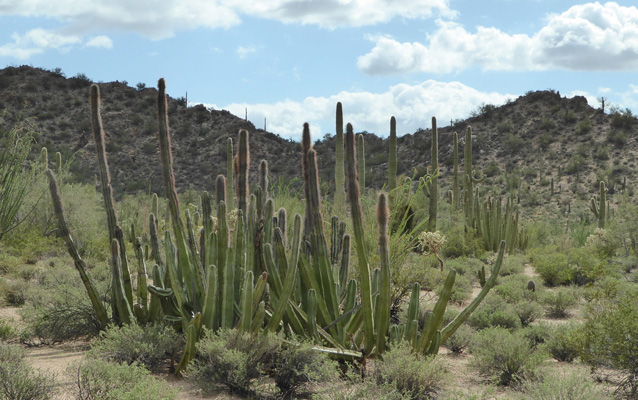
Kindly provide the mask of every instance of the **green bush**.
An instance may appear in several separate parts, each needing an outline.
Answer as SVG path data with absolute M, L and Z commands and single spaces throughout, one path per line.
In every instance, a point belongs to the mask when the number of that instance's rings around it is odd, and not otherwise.
M 0 399 L 5 400 L 44 400 L 53 398 L 56 392 L 54 380 L 52 376 L 36 373 L 24 360 L 25 352 L 19 347 L 7 344 L 0 341 Z
M 263 368 L 272 368 L 282 341 L 273 335 L 254 335 L 233 330 L 225 330 L 218 333 L 207 332 L 197 345 L 197 352 L 198 356 L 191 364 L 189 373 L 205 391 L 213 391 L 217 385 L 226 385 L 232 393 L 247 394 L 256 394 L 252 382 L 262 376 L 261 372 Z
M 445 346 L 452 352 L 456 354 L 460 354 L 468 347 L 475 332 L 470 326 L 466 324 L 462 324 L 448 339 L 445 343 Z
M 184 344 L 182 336 L 176 333 L 172 327 L 160 325 L 148 325 L 143 327 L 136 324 L 132 324 L 119 327 L 112 326 L 100 333 L 99 340 L 92 343 L 90 354 L 95 357 L 118 363 L 132 364 L 136 362 L 152 371 L 160 370 L 166 360 L 173 359 L 177 351 L 182 349 Z
M 520 319 L 512 305 L 505 302 L 503 298 L 494 293 L 490 293 L 471 315 L 468 320 L 469 325 L 478 330 L 485 329 L 491 327 L 500 327 L 514 331 L 521 328 L 521 323 Z
M 538 350 L 533 350 L 530 346 L 522 331 L 512 334 L 506 329 L 499 327 L 491 327 L 478 332 L 474 337 L 469 348 L 474 356 L 471 363 L 480 373 L 500 385 L 506 386 L 519 384 L 526 380 L 534 378 L 538 372 L 538 368 L 545 358 L 545 354 Z
M 289 342 L 283 346 L 281 351 L 277 355 L 274 368 L 271 374 L 283 397 L 292 398 L 307 397 L 311 392 L 310 384 L 336 382 L 339 377 L 339 371 L 336 362 L 331 360 L 324 354 L 312 349 L 313 345 L 309 343 Z
M 532 266 L 541 277 L 547 286 L 555 286 L 568 283 L 572 281 L 574 274 L 573 270 L 570 268 L 567 254 L 557 251 L 557 249 L 545 247 L 536 252 L 535 252 L 531 259 Z
M 580 334 L 581 327 L 577 324 L 561 324 L 556 326 L 551 330 L 551 334 L 546 343 L 546 347 L 552 357 L 559 361 L 571 362 L 580 354 L 582 347 L 582 337 Z
M 535 349 L 547 342 L 551 338 L 552 326 L 547 323 L 541 321 L 534 324 L 528 326 L 522 331 L 524 336 L 528 341 L 531 348 Z
M 171 400 L 177 398 L 178 390 L 172 387 L 169 383 L 153 377 L 144 367 L 135 363 L 128 365 L 123 365 L 98 359 L 90 359 L 79 365 L 72 365 L 67 372 L 76 380 L 75 390 L 77 399 L 88 400 Z
M 541 298 L 541 302 L 545 305 L 548 316 L 555 318 L 565 318 L 569 316 L 569 310 L 576 305 L 578 299 L 574 291 L 569 288 L 562 289 L 557 289 L 550 291 L 546 291 Z
M 0 342 L 9 340 L 10 339 L 15 337 L 16 335 L 16 331 L 15 329 L 9 321 L 4 319 L 0 318 Z
M 557 370 L 545 372 L 539 380 L 532 382 L 530 381 L 523 384 L 521 390 L 523 394 L 519 399 L 532 400 L 608 400 L 613 399 L 591 381 L 584 372 L 573 372 L 569 373 Z
M 388 385 L 394 388 L 404 396 L 410 399 L 428 399 L 442 387 L 446 376 L 444 369 L 439 358 L 429 357 L 425 358 L 418 355 L 414 355 L 410 346 L 406 344 L 400 344 L 385 353 L 382 361 L 377 362 L 374 374 L 378 385 Z
M 511 275 L 500 279 L 500 281 L 492 290 L 510 304 L 515 304 L 525 300 L 530 301 L 537 301 L 540 290 L 540 287 L 535 291 L 528 290 L 527 286 L 529 279 L 527 276 L 521 275 Z
M 528 301 L 524 300 L 515 304 L 514 307 L 523 327 L 529 326 L 530 324 L 543 315 L 543 307 L 539 304 L 533 301 Z
M 593 365 L 611 366 L 627 373 L 627 377 L 620 387 L 633 395 L 638 394 L 638 290 L 634 287 L 615 299 L 602 299 L 594 302 L 588 309 L 583 329 L 583 352 L 580 357 L 585 361 Z

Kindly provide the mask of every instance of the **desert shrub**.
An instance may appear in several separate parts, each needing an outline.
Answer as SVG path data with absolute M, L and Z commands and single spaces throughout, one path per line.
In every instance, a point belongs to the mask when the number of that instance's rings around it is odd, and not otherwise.
M 462 275 L 457 274 L 450 298 L 450 301 L 458 304 L 462 304 L 468 300 L 472 297 L 472 285 L 469 279 Z M 443 285 L 441 284 L 437 290 L 437 294 L 440 294 L 443 289 Z
M 0 317 L 0 342 L 2 341 L 6 341 L 16 336 L 16 331 L 12 325 L 8 320 L 2 319 Z
M 586 247 L 599 254 L 603 257 L 612 257 L 621 245 L 620 241 L 615 236 L 611 230 L 596 228 L 592 234 L 587 237 L 586 243 Z
M 4 299 L 7 304 L 15 306 L 21 306 L 25 304 L 27 297 L 27 292 L 29 288 L 29 284 L 25 282 L 21 281 L 11 281 L 6 284 L 4 291 Z
M 574 291 L 569 288 L 565 288 L 563 289 L 558 289 L 545 292 L 541 299 L 542 304 L 546 307 L 547 315 L 553 318 L 565 318 L 569 316 L 569 310 L 576 305 L 578 299 Z
M 445 346 L 452 352 L 456 354 L 460 354 L 468 347 L 473 336 L 475 332 L 470 326 L 466 324 L 462 324 L 448 339 L 445 343 Z
M 530 347 L 529 342 L 521 331 L 513 334 L 506 329 L 499 327 L 491 327 L 476 333 L 469 348 L 474 356 L 471 363 L 483 375 L 489 378 L 497 384 L 506 386 L 519 384 L 524 381 L 533 378 L 537 373 L 538 368 L 545 358 L 545 354 L 539 350 L 534 350 Z
M 72 365 L 67 372 L 76 380 L 76 398 L 82 400 L 171 400 L 177 397 L 178 391 L 168 383 L 152 376 L 147 369 L 136 363 L 129 365 L 124 365 L 99 359 L 91 359 L 79 365 Z
M 504 260 L 500 272 L 500 276 L 504 276 L 518 274 L 522 273 L 524 270 L 524 264 L 528 261 L 527 257 L 519 255 L 508 255 Z
M 539 304 L 533 301 L 528 301 L 524 300 L 515 304 L 514 308 L 520 320 L 522 326 L 524 327 L 528 326 L 538 318 L 540 318 L 543 314 L 543 307 Z
M 601 299 L 591 304 L 588 310 L 582 332 L 583 336 L 583 350 L 581 357 L 584 361 L 596 366 L 597 365 L 611 366 L 627 373 L 627 378 L 620 387 L 633 395 L 638 394 L 638 290 L 634 287 L 615 299 Z
M 525 300 L 530 301 L 536 301 L 540 292 L 540 288 L 536 291 L 532 291 L 527 288 L 529 277 L 522 275 L 511 275 L 503 278 L 500 281 L 492 290 L 510 304 L 515 304 Z
M 462 257 L 446 260 L 445 264 L 447 269 L 453 269 L 457 271 L 457 275 L 461 275 L 467 277 L 472 283 L 478 280 L 477 276 L 478 272 L 484 264 L 483 262 L 476 258 L 468 258 L 462 255 Z
M 446 233 L 446 240 L 442 248 L 441 252 L 445 258 L 452 258 L 473 256 L 480 252 L 482 248 L 480 240 L 472 233 L 466 233 L 465 230 L 464 224 L 456 223 Z
M 501 171 L 499 166 L 497 162 L 493 160 L 489 162 L 488 162 L 483 169 L 483 174 L 488 177 L 491 177 L 499 175 Z
M 580 154 L 573 154 L 570 158 L 566 167 L 565 172 L 570 175 L 575 174 L 583 170 L 586 164 L 586 159 Z
M 528 341 L 531 348 L 535 349 L 547 342 L 551 336 L 552 327 L 547 323 L 541 321 L 531 325 L 522 330 L 524 336 Z
M 566 110 L 564 117 L 566 123 L 573 123 L 577 121 L 578 119 L 577 115 L 576 114 L 573 110 Z
M 592 128 L 592 127 L 591 123 L 589 119 L 584 119 L 578 123 L 576 130 L 577 130 L 577 133 L 582 134 L 586 134 L 590 132 Z
M 136 362 L 152 371 L 161 369 L 163 362 L 169 358 L 172 358 L 177 351 L 183 348 L 183 338 L 171 327 L 158 324 L 154 325 L 141 326 L 136 324 L 131 324 L 120 327 L 112 326 L 100 333 L 99 339 L 91 345 L 91 356 L 119 363 L 131 364 Z
M 261 377 L 262 368 L 267 368 L 272 366 L 282 341 L 272 335 L 254 335 L 233 330 L 225 330 L 218 333 L 207 332 L 197 345 L 198 358 L 193 361 L 190 367 L 190 374 L 205 391 L 211 391 L 218 385 L 226 385 L 232 393 L 249 394 L 254 394 L 255 390 L 252 385 L 253 380 Z
M 573 270 L 569 268 L 569 261 L 566 253 L 559 252 L 555 249 L 545 247 L 536 252 L 535 252 L 531 259 L 532 266 L 541 277 L 547 286 L 554 286 L 569 283 L 573 278 Z
M 295 398 L 306 397 L 311 393 L 309 384 L 313 383 L 328 382 L 333 382 L 338 380 L 339 372 L 337 364 L 328 358 L 324 354 L 312 349 L 313 345 L 309 343 L 288 342 L 277 355 L 275 362 L 275 366 L 271 374 L 282 395 L 287 398 Z
M 569 373 L 556 370 L 545 372 L 539 380 L 532 382 L 524 382 L 521 388 L 522 394 L 520 399 L 533 400 L 606 400 L 612 398 L 594 384 L 584 372 L 573 372 Z
M 570 324 L 562 324 L 554 326 L 551 330 L 551 334 L 549 338 L 546 342 L 546 347 L 551 356 L 558 361 L 572 362 L 577 357 L 581 351 L 582 345 L 582 337 L 580 334 L 580 325 L 572 323 Z
M 617 147 L 623 147 L 627 142 L 628 137 L 626 132 L 621 130 L 620 131 L 614 130 L 610 130 L 607 136 L 607 141 Z
M 511 330 L 516 330 L 521 328 L 521 323 L 520 319 L 512 305 L 505 302 L 503 298 L 494 293 L 490 293 L 471 315 L 468 320 L 469 325 L 478 330 L 485 329 L 491 327 L 500 327 Z
M 35 372 L 24 360 L 25 353 L 22 349 L 16 346 L 0 342 L 0 399 L 5 400 L 44 400 L 53 398 L 55 394 L 55 383 L 53 377 Z
M 442 366 L 439 358 L 429 357 L 425 358 L 419 355 L 415 356 L 412 352 L 411 347 L 405 344 L 399 344 L 384 354 L 383 360 L 377 363 L 374 374 L 376 378 L 376 382 L 381 385 L 386 384 L 394 388 L 405 397 L 412 399 L 427 399 L 442 387 L 445 379 L 445 372 Z

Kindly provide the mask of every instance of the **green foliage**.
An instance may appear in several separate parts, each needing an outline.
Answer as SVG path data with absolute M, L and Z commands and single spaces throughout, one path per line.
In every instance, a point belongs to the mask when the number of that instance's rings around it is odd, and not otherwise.
M 25 352 L 17 346 L 7 344 L 0 341 L 0 400 L 47 400 L 53 398 L 56 392 L 53 377 L 35 372 L 31 366 L 24 360 Z
M 78 365 L 72 365 L 67 371 L 76 381 L 76 398 L 84 400 L 171 400 L 177 397 L 178 391 L 168 383 L 152 376 L 144 367 L 135 363 L 128 365 L 124 365 L 99 359 L 90 359 Z
M 131 364 L 135 362 L 151 370 L 160 370 L 168 359 L 173 359 L 178 350 L 182 349 L 184 344 L 182 336 L 177 334 L 172 327 L 160 325 L 152 325 L 142 326 L 134 324 L 118 327 L 112 326 L 100 333 L 99 340 L 92 343 L 90 353 L 93 357 L 123 364 Z
M 578 123 L 576 130 L 578 134 L 586 134 L 590 132 L 592 128 L 590 120 L 587 118 Z
M 538 368 L 545 358 L 545 354 L 538 350 L 533 350 L 522 332 L 517 332 L 513 334 L 506 329 L 499 327 L 491 327 L 478 332 L 473 338 L 470 348 L 474 357 L 470 363 L 482 374 L 497 384 L 507 386 L 519 384 L 526 380 L 534 378 L 538 373 Z
M 28 195 L 34 179 L 35 168 L 23 168 L 30 153 L 33 141 L 33 131 L 27 121 L 20 121 L 7 129 L 5 126 L 0 126 L 0 239 L 22 221 L 17 217 L 24 200 Z M 0 117 L 0 123 L 4 122 Z
M 497 162 L 493 160 L 489 161 L 483 169 L 483 174 L 484 172 L 485 176 L 490 177 L 498 176 L 501 172 L 500 168 Z
M 568 372 L 557 370 L 553 370 L 544 372 L 539 380 L 526 382 L 521 386 L 522 395 L 519 399 L 532 400 L 609 400 L 613 398 L 595 385 L 585 372 Z
M 626 110 L 613 110 L 611 114 L 611 126 L 615 128 L 621 128 L 625 130 L 630 130 L 636 122 L 636 119 L 629 108 L 624 109 Z
M 576 248 L 565 251 L 561 251 L 555 247 L 549 246 L 544 246 L 533 253 L 531 259 L 533 267 L 543 280 L 546 286 L 566 285 L 572 283 L 583 285 L 594 281 L 601 278 L 605 274 L 606 270 L 605 263 L 599 258 L 597 253 L 590 248 Z
M 607 136 L 607 141 L 612 144 L 618 148 L 622 148 L 627 142 L 628 138 L 626 131 L 622 130 L 619 131 L 615 130 L 610 130 Z
M 456 354 L 460 354 L 468 347 L 475 332 L 469 325 L 463 324 L 457 330 L 446 342 L 445 345 L 450 351 Z
M 583 349 L 582 360 L 594 365 L 608 365 L 622 370 L 628 374 L 621 387 L 633 395 L 638 394 L 638 290 L 634 287 L 622 294 L 616 299 L 601 299 L 592 304 L 589 308 L 583 328 Z
M 548 316 L 555 318 L 565 318 L 569 316 L 569 310 L 575 306 L 578 299 L 574 291 L 570 288 L 558 288 L 553 290 L 549 290 L 545 292 L 541 299 L 546 308 Z
M 578 119 L 577 115 L 576 114 L 573 110 L 567 110 L 564 117 L 565 122 L 569 123 L 573 123 L 577 121 Z
M 383 360 L 378 362 L 374 372 L 377 384 L 381 385 L 386 384 L 394 388 L 400 393 L 410 399 L 424 399 L 429 398 L 442 387 L 445 379 L 445 371 L 441 364 L 440 359 L 432 357 L 423 357 L 419 355 L 415 356 L 412 352 L 411 346 L 404 344 L 399 344 L 385 354 Z
M 517 135 L 512 133 L 508 133 L 503 141 L 504 149 L 510 154 L 518 154 L 524 147 L 524 139 Z
M 521 321 L 515 309 L 512 305 L 505 302 L 503 298 L 495 293 L 490 293 L 483 302 L 474 312 L 470 317 L 468 321 L 473 328 L 480 330 L 492 327 L 500 327 L 514 331 L 521 328 Z
M 269 334 L 257 335 L 231 330 L 223 330 L 217 333 L 206 332 L 204 338 L 197 343 L 197 350 L 198 358 L 194 360 L 190 367 L 190 376 L 194 378 L 205 391 L 213 391 L 217 385 L 226 385 L 232 393 L 246 394 L 254 394 L 255 390 L 252 384 L 254 380 L 262 376 L 261 370 L 273 365 L 282 342 Z
M 565 169 L 565 172 L 570 175 L 576 174 L 577 173 L 583 171 L 586 165 L 586 161 L 584 156 L 580 154 L 573 154 L 570 158 Z
M 282 395 L 287 398 L 298 398 L 308 396 L 311 392 L 310 384 L 333 384 L 339 379 L 339 370 L 336 362 L 331 360 L 324 354 L 313 349 L 313 345 L 309 343 L 291 342 L 286 342 L 278 353 L 275 361 L 275 365 L 271 374 Z
M 6 341 L 16 336 L 16 331 L 12 324 L 11 325 L 10 320 L 1 319 L 0 317 L 0 342 Z
M 498 124 L 497 125 L 497 132 L 501 134 L 509 133 L 513 131 L 514 127 L 511 121 L 503 121 Z
M 555 325 L 551 330 L 550 338 L 546 342 L 546 348 L 552 357 L 559 361 L 571 362 L 580 354 L 583 345 L 582 341 L 581 328 L 580 324 L 572 323 L 567 324 L 561 324 Z

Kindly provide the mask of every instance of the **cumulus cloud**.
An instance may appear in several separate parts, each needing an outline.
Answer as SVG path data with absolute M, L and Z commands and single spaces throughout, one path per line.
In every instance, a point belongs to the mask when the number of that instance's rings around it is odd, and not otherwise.
M 507 99 L 517 97 L 513 95 L 481 92 L 458 82 L 441 82 L 429 80 L 417 85 L 399 84 L 391 87 L 384 93 L 358 92 L 343 92 L 327 97 L 308 97 L 301 101 L 286 100 L 272 104 L 258 104 L 236 103 L 223 106 L 209 105 L 216 109 L 225 109 L 236 115 L 243 117 L 247 108 L 248 118 L 258 127 L 263 127 L 264 117 L 267 121 L 267 129 L 285 138 L 300 139 L 304 122 L 309 122 L 314 138 L 320 138 L 326 133 L 334 134 L 334 119 L 336 103 L 342 102 L 344 110 L 344 121 L 352 123 L 356 131 L 369 131 L 385 137 L 389 134 L 389 121 L 391 116 L 396 116 L 398 125 L 398 133 L 411 133 L 420 128 L 427 128 L 431 126 L 431 117 L 436 115 L 440 126 L 446 126 L 451 119 L 465 118 L 482 103 L 503 104 Z
M 48 30 L 38 28 L 29 31 L 23 35 L 15 33 L 12 36 L 13 42 L 0 46 L 0 56 L 7 56 L 16 58 L 22 60 L 26 59 L 36 54 L 40 54 L 47 49 L 57 49 L 63 51 L 69 50 L 70 46 L 75 45 L 81 42 L 80 37 L 73 35 L 65 35 Z
M 638 8 L 621 6 L 612 2 L 601 4 L 596 2 L 571 7 L 565 12 L 548 16 L 545 26 L 532 36 L 524 34 L 509 34 L 492 27 L 478 27 L 475 32 L 470 32 L 457 23 L 437 21 L 438 29 L 426 38 L 425 42 L 402 43 L 390 37 L 374 37 L 375 45 L 370 52 L 358 58 L 358 67 L 367 74 L 378 75 L 395 73 L 416 72 L 448 73 L 476 67 L 486 70 L 542 70 L 554 68 L 573 70 L 630 70 L 638 67 Z
M 105 48 L 109 49 L 113 47 L 113 43 L 112 40 L 107 36 L 101 35 L 92 38 L 88 40 L 85 44 L 86 47 L 90 47 Z

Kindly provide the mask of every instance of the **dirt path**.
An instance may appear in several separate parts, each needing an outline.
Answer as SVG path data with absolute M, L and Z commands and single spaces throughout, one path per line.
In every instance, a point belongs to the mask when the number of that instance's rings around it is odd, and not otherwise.
M 77 364 L 84 358 L 84 353 L 87 343 L 83 342 L 81 346 L 80 343 L 66 343 L 61 345 L 36 347 L 27 349 L 27 355 L 26 360 L 38 371 L 54 375 L 57 383 L 58 394 L 54 399 L 63 400 L 73 400 L 74 379 L 68 369 Z

